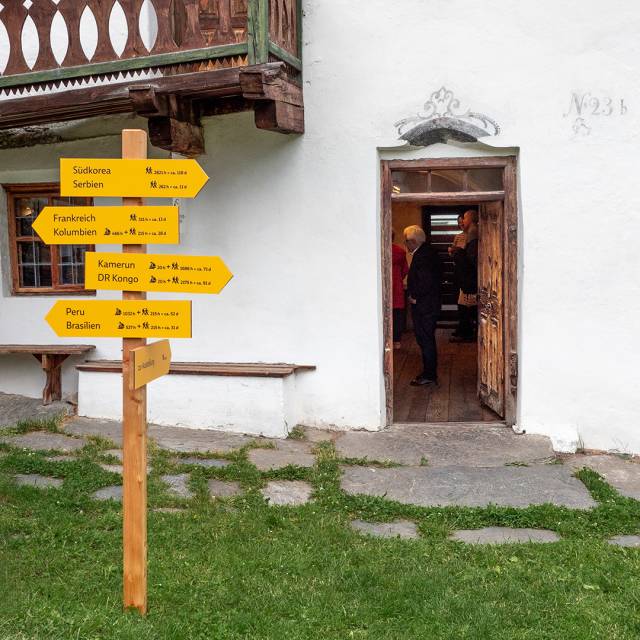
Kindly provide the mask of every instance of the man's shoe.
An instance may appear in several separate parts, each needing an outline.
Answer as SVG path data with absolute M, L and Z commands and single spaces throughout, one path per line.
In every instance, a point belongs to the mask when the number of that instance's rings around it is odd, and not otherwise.
M 436 385 L 438 380 L 433 380 L 423 376 L 418 376 L 410 382 L 410 386 L 421 386 Z

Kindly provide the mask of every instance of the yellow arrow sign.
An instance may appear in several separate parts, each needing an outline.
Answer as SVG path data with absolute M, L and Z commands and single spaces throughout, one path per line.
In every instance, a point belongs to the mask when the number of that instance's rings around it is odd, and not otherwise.
M 104 196 L 127 197 L 195 197 L 209 178 L 194 159 L 85 159 L 65 158 L 60 160 L 60 192 L 62 196 Z
M 86 252 L 85 257 L 85 288 L 90 289 L 140 291 L 155 291 L 218 294 L 233 276 L 220 257 L 149 254 Z
M 191 338 L 191 301 L 101 300 L 58 300 L 44 318 L 59 337 L 157 337 Z
M 170 345 L 168 340 L 161 340 L 154 343 L 131 350 L 133 360 L 134 374 L 133 379 L 134 389 L 137 389 L 160 377 L 169 373 L 171 358 L 171 352 Z
M 46 244 L 144 244 L 148 243 L 161 244 L 179 244 L 179 217 L 178 206 L 120 206 L 103 207 L 81 206 L 79 207 L 45 207 L 33 223 L 33 228 Z

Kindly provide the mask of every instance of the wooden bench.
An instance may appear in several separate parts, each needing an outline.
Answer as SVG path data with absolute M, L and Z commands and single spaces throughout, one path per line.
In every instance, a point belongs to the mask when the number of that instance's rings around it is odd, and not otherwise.
M 284 377 L 298 372 L 315 370 L 316 366 L 279 363 L 272 364 L 262 363 L 225 363 L 203 362 L 171 362 L 169 374 L 196 375 L 225 376 L 270 377 Z M 88 360 L 75 366 L 80 371 L 103 372 L 122 372 L 122 362 L 118 360 Z
M 43 391 L 43 404 L 47 405 L 56 400 L 61 400 L 61 364 L 71 355 L 81 355 L 95 349 L 95 345 L 0 345 L 0 354 L 18 354 L 25 353 L 33 355 L 40 363 L 46 376 L 45 385 Z
M 302 379 L 309 372 L 315 370 L 315 366 L 279 363 L 171 362 L 169 374 L 149 384 L 148 390 L 148 422 L 153 423 L 284 438 L 304 417 L 304 409 L 300 402 L 298 386 L 309 382 Z M 123 363 L 119 360 L 91 360 L 75 365 L 79 372 L 78 387 L 78 414 L 87 417 L 120 420 L 122 409 L 122 383 L 120 377 Z

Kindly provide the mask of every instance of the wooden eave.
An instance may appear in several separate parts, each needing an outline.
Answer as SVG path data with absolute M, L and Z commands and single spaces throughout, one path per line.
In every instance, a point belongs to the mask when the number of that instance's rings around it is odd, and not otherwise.
M 136 113 L 148 118 L 151 142 L 156 146 L 190 156 L 200 155 L 205 150 L 200 119 L 204 116 L 254 109 L 256 127 L 283 133 L 304 133 L 304 115 L 302 88 L 287 75 L 285 62 L 273 62 L 240 67 L 232 67 L 80 88 L 0 101 L 0 130 L 115 114 Z

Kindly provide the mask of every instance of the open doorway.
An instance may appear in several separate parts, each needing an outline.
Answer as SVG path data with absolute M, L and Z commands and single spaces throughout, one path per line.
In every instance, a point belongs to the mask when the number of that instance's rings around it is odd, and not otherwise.
M 385 324 L 384 365 L 388 423 L 495 422 L 515 423 L 517 386 L 517 233 L 515 157 L 501 157 L 382 162 L 382 189 L 383 291 Z M 421 372 L 421 352 L 416 342 L 411 320 L 410 303 L 406 304 L 406 327 L 398 343 L 393 334 L 394 315 L 398 324 L 397 295 L 393 293 L 393 262 L 392 233 L 398 246 L 403 244 L 403 228 L 416 224 L 426 231 L 426 241 L 438 255 L 442 265 L 442 304 L 436 330 L 438 358 L 438 385 L 423 387 L 410 385 L 410 381 Z M 477 322 L 477 339 L 450 340 L 458 326 L 459 287 L 454 276 L 453 262 L 448 250 L 458 232 L 458 214 L 473 210 L 478 221 L 477 310 L 471 315 Z

